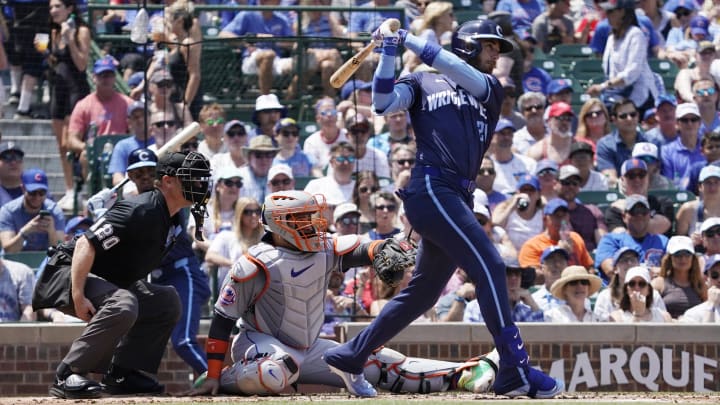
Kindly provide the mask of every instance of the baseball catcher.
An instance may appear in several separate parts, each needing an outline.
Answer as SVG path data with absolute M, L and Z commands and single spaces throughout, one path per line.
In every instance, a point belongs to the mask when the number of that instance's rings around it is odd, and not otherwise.
M 260 243 L 252 247 L 232 268 L 224 281 L 221 293 L 215 306 L 207 343 L 208 373 L 199 378 L 190 394 L 195 395 L 225 393 L 253 395 L 272 395 L 280 393 L 292 384 L 320 384 L 341 387 L 351 383 L 331 371 L 322 358 L 322 352 L 338 343 L 318 337 L 324 320 L 323 304 L 330 274 L 334 271 L 376 263 L 379 276 L 390 283 L 397 283 L 406 268 L 414 263 L 413 248 L 390 239 L 361 243 L 358 235 L 332 236 L 326 233 L 326 221 L 320 214 L 325 208 L 324 198 L 301 191 L 292 190 L 273 193 L 266 197 L 261 216 L 267 232 Z M 377 348 L 364 368 L 368 380 L 350 390 L 355 396 L 376 391 L 367 381 L 394 392 L 437 392 L 459 387 L 480 391 L 487 390 L 492 383 L 497 356 L 491 353 L 485 361 L 475 359 L 462 363 L 410 358 L 388 348 Z M 231 347 L 232 366 L 222 369 L 231 331 L 239 318 L 242 322 L 240 333 L 233 339 Z

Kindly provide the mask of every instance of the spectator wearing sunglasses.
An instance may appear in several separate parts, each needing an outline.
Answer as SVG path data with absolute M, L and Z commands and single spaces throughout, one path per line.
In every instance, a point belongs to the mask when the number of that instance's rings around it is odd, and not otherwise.
M 352 202 L 356 205 L 361 215 L 360 220 L 358 234 L 366 233 L 376 226 L 375 219 L 375 213 L 370 204 L 370 197 L 380 190 L 379 181 L 377 175 L 372 171 L 362 171 L 357 173 L 356 178 L 355 186 L 353 190 Z
M 539 179 L 541 197 L 546 201 L 550 200 L 557 197 L 558 171 L 558 165 L 555 161 L 548 159 L 544 159 L 539 161 L 533 174 Z
M 668 240 L 664 235 L 650 232 L 650 225 L 651 209 L 647 198 L 643 195 L 634 194 L 627 197 L 624 201 L 624 208 L 622 216 L 627 232 L 617 231 L 608 233 L 601 239 L 595 252 L 595 264 L 601 270 L 600 275 L 605 281 L 609 281 L 613 274 L 613 255 L 621 248 L 626 246 L 637 250 L 640 254 L 640 263 L 652 268 L 658 268 Z
M 693 85 L 697 80 L 709 79 L 713 80 L 717 72 L 717 65 L 713 63 L 717 55 L 715 45 L 711 40 L 699 41 L 694 53 L 695 63 L 694 67 L 687 67 L 679 70 L 674 82 L 674 91 L 683 102 L 690 102 L 694 101 Z
M 359 224 L 361 213 L 356 205 L 352 203 L 344 203 L 337 206 L 333 212 L 333 219 L 335 231 L 338 236 L 359 234 Z
M 494 190 L 493 185 L 496 177 L 496 173 L 493 160 L 486 156 L 482 160 L 476 179 L 477 188 L 473 194 L 483 192 L 486 196 L 488 208 L 492 212 L 499 203 L 507 199 L 508 195 Z
M 215 154 L 210 160 L 213 171 L 219 171 L 226 167 L 232 167 L 239 168 L 247 165 L 247 160 L 243 148 L 248 145 L 248 133 L 244 122 L 237 120 L 232 120 L 224 124 L 223 139 L 223 143 L 227 151 Z
M 250 140 L 249 146 L 243 147 L 244 152 L 248 161 L 248 165 L 239 168 L 243 181 L 243 187 L 239 196 L 253 197 L 258 201 L 264 201 L 265 196 L 270 193 L 267 178 L 269 171 L 273 164 L 273 160 L 278 153 L 279 149 L 273 143 L 271 138 L 266 135 L 258 135 Z
M 693 99 L 691 101 L 697 104 L 701 119 L 701 124 L 700 131 L 701 137 L 704 136 L 720 127 L 720 115 L 717 110 L 718 98 L 718 89 L 713 79 L 708 78 L 695 81 L 692 86 Z
M 151 101 L 149 104 L 149 109 L 151 114 L 155 112 L 164 111 L 173 116 L 177 122 L 183 122 L 185 127 L 194 121 L 189 108 L 186 104 L 179 102 L 174 102 L 172 99 L 175 87 L 175 83 L 169 72 L 165 69 L 157 69 L 149 78 L 150 85 L 148 89 Z
M 24 152 L 18 145 L 13 142 L 5 142 L 0 145 L 0 207 L 14 199 L 23 195 L 22 179 Z
M 151 115 L 149 121 L 150 122 L 149 133 L 155 141 L 154 148 L 160 148 L 172 138 L 178 132 L 178 123 L 174 120 L 172 116 L 162 112 L 156 112 Z
M 370 208 L 374 210 L 376 226 L 363 235 L 363 238 L 367 240 L 383 240 L 392 237 L 402 231 L 398 226 L 398 220 L 397 218 L 399 203 L 392 193 L 382 191 L 378 191 L 370 196 Z
M 252 122 L 256 125 L 255 132 L 249 137 L 252 138 L 259 135 L 266 135 L 272 138 L 275 136 L 275 126 L 280 119 L 286 116 L 287 112 L 287 108 L 280 103 L 277 96 L 274 94 L 264 94 L 257 97 L 255 105 L 255 109 L 252 116 Z
M 691 169 L 690 177 L 690 181 L 687 189 L 697 195 L 699 194 L 699 175 L 702 170 L 709 165 L 716 165 L 720 164 L 720 129 L 703 135 L 701 142 L 701 151 L 705 158 L 705 162 L 696 162 Z
M 649 190 L 671 190 L 675 189 L 674 184 L 666 177 L 661 174 L 661 163 L 659 157 L 659 151 L 657 146 L 650 142 L 638 142 L 633 148 L 632 157 L 644 161 L 648 169 L 649 183 Z
M 549 159 L 559 163 L 567 163 L 573 141 L 573 136 L 572 123 L 575 115 L 571 107 L 568 103 L 561 101 L 552 103 L 548 110 L 547 126 L 550 130 L 550 134 L 530 147 L 525 155 L 538 161 L 544 159 Z
M 257 200 L 251 197 L 240 197 L 235 205 L 232 229 L 219 232 L 210 243 L 205 258 L 207 263 L 218 266 L 217 280 L 219 284 L 223 283 L 230 268 L 243 254 L 247 253 L 249 248 L 259 242 L 265 231 L 261 221 L 261 207 Z
M 564 304 L 556 306 L 544 312 L 544 322 L 568 323 L 583 322 L 597 322 L 598 320 L 595 314 L 593 313 L 589 304 L 589 297 L 599 291 L 602 285 L 602 280 L 598 277 L 589 273 L 585 267 L 579 266 L 569 266 L 563 270 L 560 278 L 553 283 L 550 289 L 552 295 L 556 298 L 564 301 Z
M 390 160 L 391 176 L 391 182 L 385 189 L 388 191 L 392 191 L 406 187 L 410 179 L 411 171 L 415 165 L 416 161 L 416 146 L 413 142 L 409 144 L 393 144 L 391 148 Z
M 649 179 L 647 166 L 644 161 L 636 158 L 631 158 L 622 165 L 619 191 L 626 196 L 635 195 L 642 195 L 647 199 L 652 213 L 650 217 L 648 232 L 652 233 L 665 234 L 672 237 L 671 231 L 675 217 L 673 208 L 674 202 L 671 198 L 662 196 L 648 195 L 649 185 Z M 624 213 L 626 209 L 626 199 L 617 199 L 605 212 L 605 222 L 610 232 L 622 232 L 628 228 L 624 217 Z
M 596 151 L 596 155 L 597 169 L 608 178 L 608 187 L 612 189 L 618 185 L 618 176 L 621 170 L 622 164 L 631 157 L 631 153 L 635 143 L 649 141 L 642 132 L 638 131 L 639 117 L 638 111 L 632 100 L 628 99 L 621 99 L 614 103 L 611 109 L 611 119 L 614 124 L 616 129 L 611 133 L 603 137 L 597 142 Z
M 704 268 L 704 274 L 708 288 L 707 293 L 707 299 L 702 303 L 688 309 L 680 319 L 681 322 L 688 323 L 720 323 L 720 254 L 716 254 L 709 257 Z
M 204 138 L 199 145 L 198 152 L 211 159 L 217 154 L 227 152 L 227 148 L 223 141 L 224 128 L 226 117 L 226 113 L 223 107 L 216 103 L 212 103 L 202 107 L 199 114 L 199 124 Z
M 302 150 L 299 145 L 300 130 L 299 126 L 295 120 L 291 118 L 282 118 L 275 126 L 275 137 L 279 150 L 273 161 L 273 165 L 282 164 L 292 167 L 293 175 L 297 177 L 309 177 L 307 176 L 319 177 L 322 175 L 322 171 L 318 169 L 314 169 L 310 159 Z
M 569 218 L 569 223 L 572 229 L 580 235 L 584 241 L 588 251 L 593 252 L 601 239 L 608 231 L 602 211 L 596 205 L 584 204 L 577 199 L 580 189 L 581 179 L 580 172 L 575 166 L 569 165 L 565 165 L 560 168 L 558 179 L 558 197 L 566 202 L 568 206 Z
M 676 110 L 676 119 L 678 132 L 678 136 L 674 141 L 662 146 L 660 153 L 662 164 L 662 174 L 673 182 L 676 188 L 680 190 L 687 190 L 689 185 L 691 168 L 696 162 L 704 162 L 706 158 L 702 155 L 699 134 L 701 119 L 697 104 L 693 103 L 684 103 L 679 105 Z
M 274 164 L 270 169 L 268 173 L 268 186 L 271 192 L 274 193 L 280 191 L 294 190 L 295 186 L 295 182 L 292 170 L 287 164 Z
M 315 104 L 315 121 L 320 129 L 309 136 L 304 142 L 303 147 L 303 151 L 313 162 L 315 169 L 323 170 L 328 166 L 330 159 L 330 151 L 331 147 L 340 142 L 347 142 L 346 130 L 338 126 L 338 113 L 334 99 L 327 97 L 323 97 Z
M 0 207 L 0 242 L 5 252 L 14 253 L 21 251 L 44 251 L 50 246 L 55 246 L 56 243 L 64 240 L 65 219 L 61 208 L 48 197 L 48 178 L 44 171 L 35 167 L 24 171 L 22 175 L 23 195 Z
M 317 179 L 311 180 L 303 190 L 311 194 L 324 194 L 328 206 L 336 206 L 343 203 L 352 201 L 352 195 L 355 184 L 353 177 L 355 170 L 355 150 L 354 146 L 346 142 L 341 142 L 330 148 L 330 166 L 333 170 L 326 175 Z
M 659 275 L 652 280 L 652 286 L 657 289 L 665 303 L 667 310 L 673 318 L 677 319 L 688 309 L 699 304 L 707 299 L 707 287 L 700 266 L 699 259 L 695 252 L 692 240 L 686 236 L 672 236 L 668 242 L 665 254 L 662 259 Z
M 518 99 L 517 104 L 519 110 L 526 122 L 525 127 L 517 129 L 516 133 L 513 138 L 513 151 L 524 155 L 530 147 L 546 137 L 549 132 L 545 122 L 544 115 L 546 104 L 546 97 L 541 91 L 531 91 L 523 93 Z
M 355 154 L 356 160 L 353 165 L 356 172 L 360 171 L 369 170 L 374 171 L 380 177 L 390 178 L 390 169 L 388 163 L 387 155 L 380 151 L 372 147 L 368 147 L 368 141 L 374 133 L 372 120 L 368 116 L 358 113 L 350 116 L 346 119 L 345 126 L 347 129 L 347 137 L 348 141 L 355 149 Z M 332 165 L 328 170 L 329 175 L 333 168 Z
M 516 187 L 518 183 L 518 179 L 525 174 L 531 174 L 535 172 L 537 161 L 523 154 L 517 153 L 513 151 L 513 144 L 515 137 L 515 128 L 512 122 L 506 119 L 499 119 L 494 131 L 494 135 L 491 141 L 491 146 L 489 155 L 493 162 L 496 174 L 493 186 L 493 189 L 504 194 L 509 195 L 516 191 Z
M 629 269 L 626 274 L 619 303 L 619 308 L 610 314 L 609 321 L 614 322 L 628 323 L 643 322 L 656 322 L 661 323 L 668 322 L 672 322 L 672 318 L 668 312 L 658 307 L 655 303 L 657 296 L 656 291 L 651 284 L 651 278 L 650 273 L 646 267 L 641 266 L 637 266 Z
M 588 143 L 583 139 L 572 143 L 569 158 L 570 164 L 578 169 L 580 176 L 580 191 L 608 191 L 607 178 L 594 169 L 594 158 L 595 154 L 592 145 Z

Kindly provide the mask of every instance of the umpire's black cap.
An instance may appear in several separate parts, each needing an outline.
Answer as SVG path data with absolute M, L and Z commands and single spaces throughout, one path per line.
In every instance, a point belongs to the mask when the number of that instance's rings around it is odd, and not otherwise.
M 157 178 L 161 178 L 164 175 L 172 176 L 176 176 L 177 170 L 182 167 L 184 161 L 187 155 L 183 153 L 179 152 L 174 152 L 165 155 L 159 159 L 157 165 L 156 174 Z

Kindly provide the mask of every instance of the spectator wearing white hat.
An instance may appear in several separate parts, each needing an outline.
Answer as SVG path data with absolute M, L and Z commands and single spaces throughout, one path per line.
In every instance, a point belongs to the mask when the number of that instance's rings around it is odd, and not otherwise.
M 699 134 L 701 118 L 698 107 L 695 103 L 684 103 L 679 105 L 676 110 L 676 119 L 678 131 L 678 137 L 673 141 L 661 147 L 660 154 L 662 162 L 662 174 L 672 181 L 679 190 L 686 190 L 689 183 L 691 166 L 697 162 L 705 161 L 705 157 L 702 155 L 699 140 Z
M 560 168 L 558 179 L 558 197 L 566 202 L 568 206 L 570 224 L 573 230 L 582 236 L 587 248 L 590 252 L 594 251 L 601 238 L 608 232 L 604 219 L 603 213 L 597 206 L 589 204 L 584 204 L 577 199 L 580 189 L 580 185 L 581 181 L 580 172 L 575 166 L 569 165 L 565 165 Z
M 650 142 L 640 142 L 635 144 L 632 151 L 632 157 L 643 160 L 647 166 L 649 178 L 649 190 L 671 190 L 675 189 L 675 185 L 666 177 L 660 173 L 661 163 L 658 154 L 658 147 L 654 144 Z
M 666 252 L 662 259 L 659 275 L 652 280 L 652 286 L 657 289 L 664 301 L 667 309 L 671 316 L 676 319 L 688 309 L 703 302 L 707 297 L 707 288 L 694 247 L 692 240 L 687 236 L 674 236 L 668 241 Z M 626 281 L 630 281 L 627 274 Z
M 700 228 L 701 241 L 700 248 L 704 251 L 704 255 L 702 257 L 704 263 L 707 263 L 712 255 L 720 254 L 720 217 L 711 217 L 704 220 Z
M 270 169 L 267 176 L 269 189 L 271 193 L 282 191 L 293 190 L 295 187 L 295 182 L 292 170 L 287 164 L 274 164 Z
M 252 116 L 252 121 L 256 126 L 255 132 L 250 137 L 250 141 L 254 136 L 261 135 L 266 135 L 272 138 L 275 136 L 275 126 L 280 119 L 286 116 L 286 107 L 281 104 L 275 94 L 264 94 L 257 97 L 255 105 L 255 109 Z
M 535 169 L 534 175 L 538 178 L 540 186 L 540 192 L 542 197 L 546 202 L 554 198 L 558 197 L 557 191 L 559 166 L 555 161 L 548 159 L 543 159 L 538 162 Z
M 361 214 L 357 206 L 353 203 L 341 203 L 333 210 L 333 220 L 335 231 L 338 236 L 358 234 L 359 228 L 359 221 Z
M 707 298 L 704 302 L 688 309 L 680 319 L 681 322 L 688 323 L 720 323 L 720 254 L 715 254 L 710 256 L 704 267 L 706 282 L 708 287 Z
M 700 173 L 699 182 L 700 195 L 698 199 L 686 202 L 681 205 L 677 213 L 676 235 L 692 236 L 696 246 L 701 244 L 700 233 L 701 225 L 705 218 L 716 217 L 720 217 L 720 167 L 712 165 L 703 168 Z
M 609 320 L 613 322 L 629 323 L 642 322 L 672 322 L 672 318 L 668 312 L 659 308 L 654 302 L 657 297 L 655 290 L 652 285 L 650 273 L 647 267 L 637 266 L 629 269 L 625 275 L 622 289 L 622 293 L 619 304 L 619 308 L 610 314 Z
M 210 160 L 213 171 L 219 171 L 226 167 L 232 167 L 239 168 L 247 165 L 247 160 L 243 148 L 248 145 L 248 133 L 244 122 L 237 120 L 231 120 L 224 124 L 223 138 L 222 143 L 228 151 L 215 154 Z

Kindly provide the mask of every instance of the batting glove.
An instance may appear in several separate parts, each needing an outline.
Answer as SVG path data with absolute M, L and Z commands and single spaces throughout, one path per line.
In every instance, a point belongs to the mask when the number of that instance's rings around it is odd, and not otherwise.
M 88 212 L 92 214 L 95 219 L 101 217 L 107 210 L 110 207 L 116 202 L 118 194 L 107 188 L 105 188 L 88 199 L 87 206 Z

